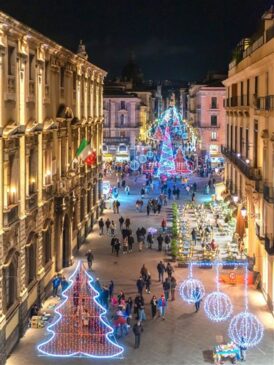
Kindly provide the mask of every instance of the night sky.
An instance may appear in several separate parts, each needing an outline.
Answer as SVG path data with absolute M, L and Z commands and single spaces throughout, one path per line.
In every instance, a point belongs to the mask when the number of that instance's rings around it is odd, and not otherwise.
M 241 38 L 252 35 L 258 28 L 261 15 L 271 6 L 272 0 L 84 0 L 0 0 L 0 9 L 75 52 L 80 38 L 87 46 L 90 61 L 108 71 L 112 76 L 120 75 L 123 65 L 127 62 L 130 52 L 133 51 L 146 79 L 161 80 L 165 79 L 198 80 L 204 77 L 208 70 L 215 70 L 226 71 L 232 50 Z

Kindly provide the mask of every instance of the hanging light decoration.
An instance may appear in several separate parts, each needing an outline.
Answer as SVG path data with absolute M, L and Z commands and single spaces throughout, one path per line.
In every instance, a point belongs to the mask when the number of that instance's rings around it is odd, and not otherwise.
M 220 292 L 219 287 L 220 287 L 219 278 L 219 263 L 217 263 L 216 266 L 216 282 L 217 290 L 211 293 L 206 297 L 204 305 L 204 309 L 207 316 L 210 320 L 218 322 L 225 321 L 231 316 L 233 309 L 232 303 L 228 295 L 224 293 Z
M 137 171 L 139 169 L 140 165 L 139 161 L 138 161 L 134 159 L 134 161 L 133 159 L 130 163 L 130 169 L 134 171 Z
M 231 338 L 233 342 L 240 346 L 248 348 L 256 346 L 262 340 L 263 336 L 264 329 L 262 324 L 257 317 L 248 311 L 248 294 L 247 290 L 248 282 L 248 278 L 247 265 L 245 265 L 245 289 L 244 293 L 245 297 L 245 310 L 233 317 L 231 321 L 229 326 L 228 333 L 229 337 Z
M 205 289 L 201 281 L 193 278 L 192 273 L 192 264 L 190 264 L 190 267 L 189 276 L 186 280 L 181 283 L 179 290 L 180 294 L 183 300 L 190 304 L 199 301 L 204 297 L 205 293 Z
M 147 161 L 147 157 L 145 155 L 141 154 L 138 159 L 140 160 L 138 161 L 142 164 L 146 162 Z
M 149 150 L 146 154 L 147 158 L 150 159 L 154 158 L 154 154 L 153 151 Z

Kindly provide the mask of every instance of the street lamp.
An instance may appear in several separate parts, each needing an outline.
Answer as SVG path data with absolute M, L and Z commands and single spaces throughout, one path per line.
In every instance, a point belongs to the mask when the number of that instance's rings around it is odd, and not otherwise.
M 232 197 L 233 201 L 236 205 L 239 200 L 239 197 L 235 195 L 233 196 Z
M 249 159 L 246 159 L 246 163 L 249 164 L 250 160 L 249 162 Z
M 241 210 L 241 214 L 244 219 L 247 215 L 247 209 L 244 207 L 242 207 Z

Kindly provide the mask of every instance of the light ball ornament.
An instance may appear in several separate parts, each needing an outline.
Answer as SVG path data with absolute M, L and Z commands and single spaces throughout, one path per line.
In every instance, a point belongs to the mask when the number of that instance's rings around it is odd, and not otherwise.
M 149 150 L 146 155 L 148 159 L 150 159 L 154 158 L 154 154 L 153 151 Z
M 130 163 L 130 169 L 134 171 L 137 171 L 139 169 L 140 165 L 140 163 L 136 160 L 132 160 Z
M 143 155 L 138 156 L 140 157 L 138 158 L 140 163 L 142 164 L 146 162 L 147 161 L 147 157 L 146 156 L 142 154 Z
M 211 293 L 206 297 L 204 305 L 204 309 L 207 316 L 210 320 L 217 322 L 225 321 L 231 316 L 233 309 L 233 307 L 230 298 L 224 293 L 217 291 Z
M 191 277 L 190 277 L 181 283 L 179 290 L 180 294 L 183 300 L 190 304 L 190 303 L 194 303 L 201 300 L 204 297 L 205 293 L 205 289 L 202 283 L 198 280 Z
M 238 346 L 242 346 L 248 348 L 256 346 L 262 340 L 263 336 L 264 329 L 262 324 L 255 315 L 246 311 L 240 313 L 232 318 L 228 330 L 228 334 L 232 341 L 238 345 Z

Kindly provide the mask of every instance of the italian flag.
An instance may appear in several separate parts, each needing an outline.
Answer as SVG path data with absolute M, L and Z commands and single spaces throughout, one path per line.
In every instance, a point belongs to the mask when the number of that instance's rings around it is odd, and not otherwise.
M 77 158 L 82 160 L 82 161 L 86 162 L 86 161 L 91 154 L 92 152 L 91 146 L 86 139 L 83 139 L 80 144 L 80 145 L 77 150 L 76 153 Z

